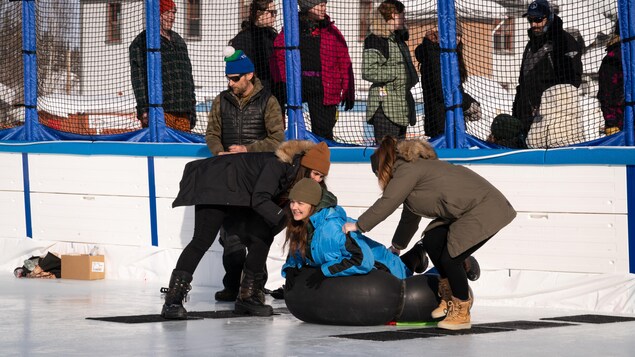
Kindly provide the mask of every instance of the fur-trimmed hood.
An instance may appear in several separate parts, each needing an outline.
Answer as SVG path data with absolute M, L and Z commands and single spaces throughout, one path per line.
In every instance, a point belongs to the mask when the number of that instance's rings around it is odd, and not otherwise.
M 406 161 L 411 162 L 418 158 L 429 159 L 434 160 L 438 159 L 436 152 L 429 142 L 423 139 L 412 139 L 410 140 L 404 140 L 397 143 L 396 152 L 397 150 L 397 157 Z
M 294 157 L 299 154 L 303 154 L 317 145 L 316 143 L 306 140 L 289 140 L 281 143 L 278 147 L 275 152 L 276 157 L 281 161 L 286 163 L 293 164 Z

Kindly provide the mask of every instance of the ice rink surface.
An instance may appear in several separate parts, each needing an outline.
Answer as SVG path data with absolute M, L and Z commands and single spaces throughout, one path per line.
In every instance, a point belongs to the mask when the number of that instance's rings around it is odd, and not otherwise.
M 161 309 L 160 284 L 128 281 L 97 280 L 99 281 L 19 279 L 4 275 L 0 279 L 1 291 L 0 356 L 9 356 L 289 356 L 501 356 L 631 356 L 635 355 L 635 316 L 623 316 L 634 320 L 606 323 L 570 322 L 564 326 L 525 329 L 527 325 L 544 324 L 548 318 L 598 313 L 576 310 L 550 310 L 542 308 L 479 306 L 477 295 L 472 314 L 473 329 L 488 333 L 435 336 L 441 331 L 433 327 L 377 326 L 363 327 L 314 325 L 302 322 L 286 311 L 284 300 L 267 299 L 280 314 L 269 317 L 206 318 L 197 320 L 142 323 L 131 324 L 88 319 L 105 317 L 159 314 Z M 233 303 L 217 303 L 212 299 L 217 287 L 199 287 L 195 284 L 186 307 L 190 311 L 216 311 L 233 309 Z M 505 326 L 519 326 L 516 330 L 493 329 L 486 327 L 503 321 Z M 400 336 L 398 340 L 373 341 L 378 336 L 383 340 L 387 336 Z M 342 336 L 356 334 L 357 338 Z

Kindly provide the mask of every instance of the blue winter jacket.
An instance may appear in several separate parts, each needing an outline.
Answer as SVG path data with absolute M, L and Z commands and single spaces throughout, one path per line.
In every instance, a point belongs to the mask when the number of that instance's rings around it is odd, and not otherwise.
M 321 209 L 310 217 L 310 221 L 314 228 L 314 232 L 310 241 L 310 253 L 304 261 L 299 253 L 290 254 L 282 269 L 282 275 L 286 276 L 285 269 L 292 267 L 299 268 L 305 265 L 320 268 L 326 277 L 346 276 L 367 274 L 375 267 L 376 263 L 381 263 L 394 275 L 400 279 L 404 279 L 412 274 L 405 266 L 399 257 L 391 252 L 383 245 L 357 232 L 350 232 L 350 239 L 342 231 L 342 226 L 347 222 L 355 222 L 348 218 L 343 208 L 339 206 L 334 206 Z

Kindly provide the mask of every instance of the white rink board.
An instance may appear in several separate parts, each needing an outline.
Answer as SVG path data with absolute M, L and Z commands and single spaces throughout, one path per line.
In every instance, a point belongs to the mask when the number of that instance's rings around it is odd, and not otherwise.
M 98 244 L 104 250 L 109 263 L 109 278 L 119 279 L 138 278 L 166 281 L 183 247 L 189 243 L 193 233 L 193 207 L 172 208 L 171 204 L 176 194 L 184 165 L 197 158 L 177 157 L 154 157 L 158 247 L 152 247 L 148 177 L 148 159 L 144 156 L 29 154 L 29 170 L 31 174 L 31 212 L 34 240 L 56 247 L 55 242 L 77 243 L 67 250 L 82 250 Z M 517 218 L 476 254 L 484 269 L 534 270 L 579 273 L 628 273 L 626 194 L 626 170 L 624 166 L 581 165 L 556 166 L 504 165 L 469 165 L 472 169 L 488 179 L 504 193 L 519 213 Z M 333 163 L 327 183 L 351 218 L 356 218 L 380 196 L 380 190 L 368 164 Z M 8 181 L 0 191 L 0 211 L 5 219 L 0 226 L 0 240 L 11 240 L 2 244 L 7 250 L 20 245 L 20 239 L 24 239 L 26 225 L 22 189 L 22 162 L 20 154 L 2 154 L 0 165 L 12 170 L 1 174 Z M 221 247 L 215 242 L 197 272 L 202 283 L 219 283 L 222 276 Z M 402 210 L 398 210 L 367 235 L 388 246 Z M 272 246 L 269 259 L 270 281 L 273 286 L 280 281 L 279 272 L 284 256 L 281 249 L 284 237 L 279 235 Z M 13 258 L 0 264 L 3 269 L 13 270 L 16 257 L 7 252 Z M 412 246 L 429 220 L 423 219 Z M 140 259 L 145 263 L 130 268 L 130 262 Z
M 31 191 L 38 192 L 70 193 L 100 195 L 125 196 L 148 196 L 148 166 L 146 157 L 120 156 L 102 156 L 29 154 L 29 168 L 31 183 Z
M 0 191 L 23 191 L 23 168 L 22 153 L 8 153 L 0 152 Z

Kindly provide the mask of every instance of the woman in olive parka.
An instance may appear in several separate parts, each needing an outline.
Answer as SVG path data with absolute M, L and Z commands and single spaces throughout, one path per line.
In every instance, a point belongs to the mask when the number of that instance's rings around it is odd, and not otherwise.
M 438 323 L 439 328 L 455 330 L 471 328 L 470 313 L 472 302 L 463 261 L 515 218 L 516 212 L 503 194 L 484 178 L 467 168 L 439 160 L 432 146 L 425 140 L 406 140 L 399 142 L 387 135 L 370 159 L 383 192 L 381 197 L 359 217 L 357 223 L 345 223 L 343 232 L 355 231 L 368 232 L 403 204 L 403 212 L 392 242 L 396 250 L 405 248 L 416 231 L 422 216 L 434 219 L 426 228 L 421 242 L 440 274 L 439 293 L 441 300 L 439 307 L 431 313 L 433 318 L 446 317 Z

